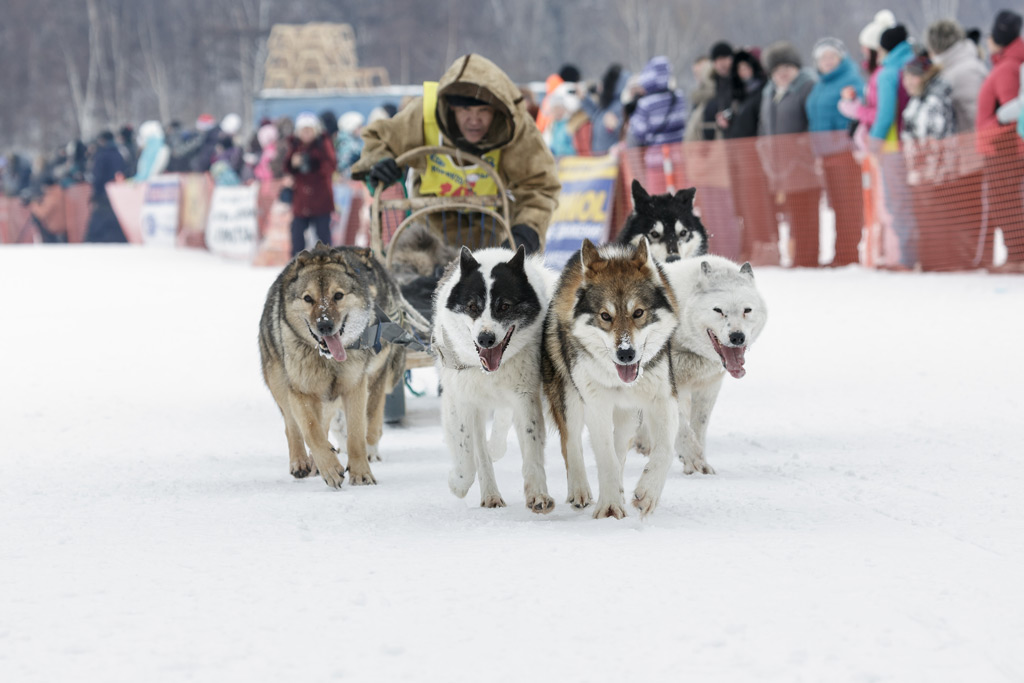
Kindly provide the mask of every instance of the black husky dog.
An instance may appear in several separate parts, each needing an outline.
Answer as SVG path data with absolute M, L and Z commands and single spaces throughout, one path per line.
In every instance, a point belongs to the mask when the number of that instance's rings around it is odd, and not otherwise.
M 696 188 L 689 188 L 678 191 L 675 195 L 668 193 L 651 196 L 635 178 L 632 184 L 634 208 L 617 238 L 618 243 L 635 245 L 645 236 L 650 244 L 652 256 L 659 262 L 673 262 L 683 258 L 707 254 L 707 233 L 701 221 L 693 212 L 693 204 Z

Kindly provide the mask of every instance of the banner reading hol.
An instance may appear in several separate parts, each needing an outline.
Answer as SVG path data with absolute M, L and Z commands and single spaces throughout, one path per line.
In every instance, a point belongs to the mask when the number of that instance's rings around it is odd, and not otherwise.
M 561 157 L 558 162 L 558 176 L 562 186 L 558 207 L 548 228 L 545 250 L 545 262 L 548 267 L 561 270 L 572 254 L 579 250 L 584 237 L 597 244 L 605 242 L 609 236 L 612 200 L 618 172 L 618 160 L 614 154 L 597 157 Z

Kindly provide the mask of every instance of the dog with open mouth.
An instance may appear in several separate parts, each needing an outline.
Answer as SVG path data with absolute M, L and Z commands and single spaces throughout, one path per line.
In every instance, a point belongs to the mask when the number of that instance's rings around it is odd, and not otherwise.
M 263 377 L 284 416 L 291 474 L 299 479 L 317 471 L 330 487 L 341 488 L 346 470 L 352 485 L 376 484 L 366 454 L 376 451 L 382 433 L 385 397 L 403 376 L 405 363 L 404 330 L 389 321 L 400 320 L 426 334 L 430 325 L 404 300 L 394 280 L 369 250 L 350 247 L 331 248 L 319 242 L 313 250 L 303 250 L 285 267 L 269 289 L 260 323 L 259 342 Z M 348 468 L 343 468 L 328 437 L 330 419 L 341 407 L 347 423 Z M 380 325 L 382 318 L 388 319 L 388 326 Z
M 547 270 L 539 256 L 526 256 L 524 249 L 489 248 L 473 251 L 463 246 L 459 256 L 449 265 L 435 290 L 431 344 L 442 387 L 442 426 L 453 460 L 448 486 L 456 496 L 463 498 L 479 475 L 481 506 L 491 508 L 506 506 L 497 486 L 492 461 L 504 455 L 509 429 L 514 425 L 522 453 L 526 506 L 534 512 L 545 514 L 554 509 L 554 501 L 548 494 L 543 462 L 545 435 L 540 372 L 540 338 L 554 274 Z M 491 438 L 486 438 L 486 420 L 493 415 Z
M 663 267 L 680 306 L 679 323 L 672 340 L 672 358 L 675 384 L 679 395 L 679 424 L 675 447 L 686 473 L 715 474 L 705 457 L 706 435 L 710 417 L 726 374 L 738 379 L 745 376 L 746 352 L 761 334 L 767 319 L 767 307 L 755 283 L 753 271 L 748 262 L 740 265 L 724 257 L 705 255 L 668 264 Z M 645 416 L 637 438 L 638 450 L 646 450 L 648 421 Z
M 555 288 L 545 324 L 542 351 L 542 375 L 551 415 L 559 430 L 568 479 L 568 502 L 581 509 L 593 502 L 582 454 L 582 428 L 587 425 L 598 466 L 599 492 L 594 518 L 627 516 L 623 496 L 623 466 L 630 439 L 637 429 L 640 410 L 651 424 L 651 456 L 633 494 L 632 504 L 643 517 L 656 509 L 672 459 L 672 445 L 679 419 L 672 370 L 671 338 L 677 324 L 677 302 L 660 264 L 656 262 L 645 237 L 634 246 L 613 244 L 597 247 L 585 239 L 579 252 L 569 259 Z

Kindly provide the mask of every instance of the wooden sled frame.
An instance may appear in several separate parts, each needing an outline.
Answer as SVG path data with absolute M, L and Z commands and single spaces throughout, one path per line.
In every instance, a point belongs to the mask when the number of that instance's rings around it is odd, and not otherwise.
M 493 180 L 497 188 L 497 195 L 474 195 L 454 197 L 428 196 L 405 197 L 396 199 L 382 199 L 383 191 L 374 192 L 371 206 L 370 247 L 376 257 L 382 260 L 390 273 L 392 269 L 394 252 L 384 244 L 383 223 L 384 211 L 401 211 L 407 214 L 391 235 L 388 244 L 394 242 L 409 225 L 431 213 L 463 211 L 492 218 L 497 232 L 504 235 L 504 239 L 498 239 L 499 244 L 506 240 L 512 246 L 514 241 L 510 228 L 510 210 L 506 188 L 497 171 L 481 158 L 460 150 L 443 146 L 425 146 L 410 150 L 395 159 L 397 166 L 410 166 L 411 162 L 435 153 L 451 156 L 459 165 L 476 164 Z M 406 369 L 433 366 L 433 356 L 424 352 L 409 352 L 406 357 Z

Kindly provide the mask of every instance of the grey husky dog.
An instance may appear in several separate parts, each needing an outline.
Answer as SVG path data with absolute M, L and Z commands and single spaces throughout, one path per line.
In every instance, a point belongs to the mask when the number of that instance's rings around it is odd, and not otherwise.
M 329 422 L 340 406 L 346 415 L 349 482 L 354 485 L 376 484 L 367 456 L 368 449 L 375 450 L 382 434 L 384 398 L 403 376 L 406 348 L 399 343 L 380 343 L 381 319 L 406 319 L 426 334 L 429 324 L 403 299 L 394 281 L 369 250 L 349 247 L 330 248 L 320 243 L 312 250 L 302 251 L 285 267 L 269 289 L 260 323 L 259 342 L 263 377 L 284 417 L 291 475 L 300 478 L 318 471 L 329 486 L 340 489 L 345 472 L 328 437 Z M 400 336 L 384 336 L 398 342 L 406 341 Z
M 705 255 L 700 257 L 664 264 L 663 268 L 680 304 L 679 322 L 672 339 L 672 363 L 675 383 L 679 398 L 679 425 L 674 449 L 684 464 L 684 473 L 715 474 L 705 457 L 707 427 L 726 373 L 738 379 L 745 375 L 745 353 L 759 337 L 767 319 L 767 307 L 756 286 L 751 266 L 747 262 L 741 266 L 724 257 Z M 644 452 L 650 450 L 645 423 L 639 431 L 636 441 L 637 450 Z

